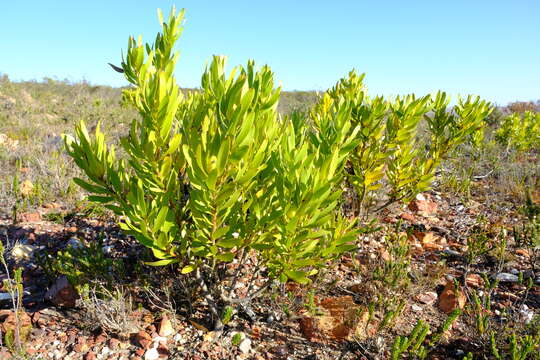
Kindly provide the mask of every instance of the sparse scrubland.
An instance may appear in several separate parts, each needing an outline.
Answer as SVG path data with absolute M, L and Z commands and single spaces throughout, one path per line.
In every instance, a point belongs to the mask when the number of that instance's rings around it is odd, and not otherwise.
M 388 98 L 369 95 L 362 76 L 353 70 L 325 93 L 283 92 L 275 86 L 271 69 L 249 62 L 226 73 L 224 57 L 214 56 L 203 75 L 200 89 L 181 89 L 173 74 L 178 58 L 173 48 L 181 35 L 183 14 L 173 11 L 165 22 L 160 14 L 161 31 L 150 45 L 130 37 L 122 69 L 130 85 L 122 89 L 47 79 L 41 82 L 11 82 L 6 74 L 0 80 L 0 231 L 3 287 L 0 292 L 1 358 L 154 359 L 540 359 L 540 102 L 520 102 L 498 107 L 473 95 L 452 102 L 446 93 Z

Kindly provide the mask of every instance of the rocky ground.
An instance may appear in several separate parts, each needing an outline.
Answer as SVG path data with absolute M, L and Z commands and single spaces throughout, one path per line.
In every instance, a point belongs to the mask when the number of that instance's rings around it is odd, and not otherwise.
M 491 293 L 491 309 L 487 309 L 491 324 L 521 329 L 538 320 L 540 305 L 540 276 L 531 265 L 532 250 L 512 242 L 511 229 L 522 220 L 512 199 L 493 198 L 489 183 L 478 182 L 473 199 L 464 202 L 455 197 L 447 197 L 435 191 L 421 195 L 407 207 L 396 207 L 381 215 L 382 229 L 361 239 L 358 250 L 331 268 L 308 289 L 294 284 L 276 285 L 269 295 L 255 301 L 250 308 L 235 314 L 219 338 L 212 330 L 203 300 L 186 306 L 174 285 L 165 285 L 171 278 L 170 270 L 136 266 L 145 251 L 132 239 L 123 235 L 112 219 L 103 214 L 94 218 L 87 213 L 69 212 L 59 204 L 51 203 L 34 211 L 21 214 L 16 225 L 7 217 L 0 221 L 0 234 L 5 245 L 9 269 L 23 267 L 24 306 L 19 314 L 19 326 L 24 335 L 23 352 L 18 355 L 8 346 L 1 347 L 0 358 L 18 357 L 41 359 L 373 359 L 388 359 L 395 336 L 409 333 L 419 318 L 425 320 L 434 332 L 453 310 L 463 308 L 463 313 L 443 335 L 441 341 L 429 351 L 432 359 L 462 358 L 468 352 L 487 358 L 489 344 L 478 334 L 473 294 Z M 106 259 L 113 259 L 122 269 L 122 277 L 112 279 L 119 292 L 111 292 L 108 302 L 97 303 L 81 299 L 80 294 L 64 275 L 47 268 L 45 259 L 55 258 L 69 247 L 82 248 L 96 243 L 99 237 L 99 249 Z M 406 237 L 410 261 L 403 274 L 413 280 L 403 287 L 384 284 L 373 278 L 373 272 L 396 260 L 386 240 L 390 229 Z M 376 303 L 377 293 L 404 303 L 396 316 L 387 326 L 381 326 L 385 313 L 380 306 L 373 316 L 369 315 L 369 303 Z M 4 287 L 0 293 L 0 321 L 4 335 L 16 328 L 11 296 Z M 485 224 L 480 233 L 489 240 L 489 250 L 470 261 L 472 236 L 478 236 L 480 224 Z M 494 253 L 500 240 L 508 241 L 507 249 L 499 261 Z M 494 289 L 485 283 L 500 280 Z M 457 290 L 454 280 L 462 284 Z M 86 274 L 90 280 L 96 274 Z M 2 280 L 8 279 L 4 270 Z

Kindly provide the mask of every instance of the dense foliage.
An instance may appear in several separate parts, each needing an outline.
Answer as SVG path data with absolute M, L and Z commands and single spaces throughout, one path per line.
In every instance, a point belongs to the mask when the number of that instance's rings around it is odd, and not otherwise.
M 499 142 L 507 147 L 507 149 L 514 148 L 519 151 L 528 151 L 534 149 L 540 149 L 540 113 L 535 113 L 530 111 L 526 111 L 522 113 L 513 113 L 505 118 L 503 120 L 499 128 L 496 133 L 496 138 Z
M 368 215 L 374 203 L 379 209 L 398 201 L 408 201 L 430 186 L 437 167 L 452 149 L 481 130 L 490 109 L 486 102 L 470 97 L 449 108 L 449 100 L 445 93 L 417 98 L 412 95 L 389 100 L 368 97 L 360 77 L 353 71 L 325 94 L 306 115 L 298 111 L 282 118 L 276 113 L 281 90 L 274 87 L 272 71 L 266 66 L 257 70 L 252 61 L 225 74 L 225 57 L 215 56 L 202 76 L 201 90 L 182 94 L 173 75 L 178 55 L 173 48 L 181 33 L 183 14 L 173 11 L 166 23 L 159 14 L 163 30 L 150 45 L 131 37 L 122 67 L 127 79 L 133 86 L 124 92 L 125 100 L 138 110 L 140 118 L 132 121 L 131 130 L 120 144 L 127 157 L 120 160 L 97 125 L 94 136 L 90 136 L 83 121 L 76 127 L 76 137 L 65 136 L 67 151 L 88 178 L 74 181 L 92 194 L 89 199 L 103 204 L 120 216 L 122 228 L 151 250 L 157 259 L 152 265 L 180 264 L 181 273 L 193 276 L 220 326 L 221 311 L 234 303 L 245 303 L 278 280 L 284 282 L 291 280 L 304 284 L 331 260 L 355 248 L 356 235 L 363 229 L 338 212 L 344 183 L 352 184 L 357 198 L 357 214 Z M 419 125 L 424 120 L 432 137 L 427 147 L 417 141 Z M 241 273 L 252 279 L 245 294 L 236 294 L 234 287 Z M 252 281 L 261 273 L 268 281 L 257 285 Z
M 298 118 L 278 119 L 276 109 L 280 91 L 274 88 L 272 72 L 265 66 L 257 72 L 251 62 L 244 68 L 236 67 L 228 77 L 224 72 L 225 58 L 216 56 L 202 77 L 202 92 L 193 92 L 184 97 L 179 90 L 173 75 L 177 54 L 173 54 L 172 47 L 180 35 L 182 14 L 172 14 L 153 45 L 146 47 L 130 38 L 126 61 L 122 65 L 128 79 L 135 87 L 125 92 L 126 99 L 140 111 L 142 121 L 133 120 L 130 134 L 121 143 L 128 156 L 127 160 L 117 161 L 113 147 L 108 148 L 98 125 L 94 138 L 90 137 L 83 122 L 76 129 L 77 139 L 66 138 L 67 150 L 88 177 L 88 181 L 76 179 L 77 183 L 94 195 L 89 199 L 104 203 L 123 218 L 122 227 L 153 251 L 158 260 L 153 265 L 181 263 L 183 274 L 194 272 L 206 296 L 213 302 L 220 298 L 228 302 L 234 297 L 232 286 L 227 290 L 221 288 L 223 279 L 229 277 L 222 265 L 237 259 L 242 267 L 251 251 L 256 251 L 258 260 L 255 272 L 265 271 L 269 279 L 294 280 L 303 283 L 329 260 L 354 247 L 355 231 L 334 212 L 340 196 L 337 186 L 341 179 L 341 170 L 355 136 L 336 137 L 331 144 L 316 143 L 317 135 L 308 137 Z M 336 106 L 323 119 L 329 124 L 338 119 L 345 125 L 349 110 L 346 106 Z
M 443 92 L 436 93 L 435 97 L 425 96 L 420 98 L 410 95 L 387 100 L 381 97 L 369 98 L 362 82 L 364 76 L 358 76 L 353 70 L 347 78 L 340 80 L 334 88 L 329 90 L 314 108 L 311 115 L 316 129 L 320 119 L 332 106 L 341 102 L 350 104 L 349 128 L 360 129 L 354 135 L 358 143 L 348 160 L 347 178 L 358 194 L 358 200 L 354 207 L 358 213 L 366 215 L 375 206 L 379 210 L 396 201 L 410 201 L 418 194 L 430 188 L 436 170 L 446 156 L 458 145 L 479 134 L 483 134 L 484 120 L 491 112 L 490 104 L 477 98 L 459 99 L 458 104 L 449 109 L 449 97 Z M 430 137 L 427 150 L 418 138 L 419 127 L 424 120 L 429 130 Z

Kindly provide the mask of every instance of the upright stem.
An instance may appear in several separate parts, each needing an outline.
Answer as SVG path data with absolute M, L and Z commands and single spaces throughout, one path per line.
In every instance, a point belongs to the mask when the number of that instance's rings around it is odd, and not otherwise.
M 228 285 L 227 293 L 230 299 L 231 297 L 232 299 L 232 295 L 234 288 L 234 287 L 242 269 L 245 259 L 247 256 L 248 252 L 246 248 L 242 248 L 242 252 L 239 263 L 232 280 L 229 286 Z
M 208 304 L 209 309 L 214 317 L 214 330 L 218 332 L 223 331 L 223 324 L 221 320 L 221 315 L 219 311 L 218 306 L 211 293 L 208 288 L 203 276 L 200 271 L 200 268 L 198 267 L 195 273 L 196 278 L 203 293 L 203 296 Z
M 239 298 L 230 298 L 223 295 L 221 296 L 222 300 L 228 303 L 233 304 L 244 304 L 245 306 L 245 303 L 252 300 L 260 295 L 266 290 L 268 289 L 273 282 L 273 279 L 268 279 L 261 288 L 260 288 L 256 291 L 250 294 L 249 293 L 245 296 L 247 297 Z
M 394 198 L 392 197 L 385 203 L 378 208 L 373 211 L 376 213 L 377 213 L 381 211 L 389 206 L 394 203 L 403 199 L 405 197 L 403 196 L 399 198 Z

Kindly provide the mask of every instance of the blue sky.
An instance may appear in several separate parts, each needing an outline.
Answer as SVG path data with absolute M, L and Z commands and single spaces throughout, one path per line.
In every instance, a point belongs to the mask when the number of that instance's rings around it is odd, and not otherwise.
M 204 67 L 213 54 L 229 55 L 229 65 L 245 64 L 249 58 L 259 63 L 270 65 L 285 90 L 325 90 L 353 68 L 366 73 L 366 82 L 371 94 L 393 95 L 407 93 L 425 94 L 441 89 L 453 94 L 477 94 L 497 104 L 540 99 L 540 0 L 398 1 L 234 1 L 101 1 L 27 1 L 21 0 L 0 2 L 0 73 L 8 74 L 12 80 L 40 79 L 47 77 L 77 81 L 84 79 L 93 84 L 126 85 L 125 80 L 107 66 L 107 62 L 120 63 L 121 50 L 126 49 L 128 36 L 142 34 L 145 41 L 152 41 L 159 28 L 156 11 L 159 6 L 167 14 L 173 4 L 186 10 L 185 30 L 179 44 L 181 55 L 176 75 L 182 87 L 197 87 Z

